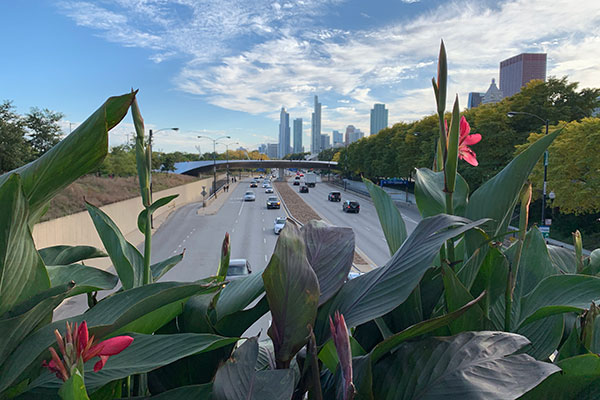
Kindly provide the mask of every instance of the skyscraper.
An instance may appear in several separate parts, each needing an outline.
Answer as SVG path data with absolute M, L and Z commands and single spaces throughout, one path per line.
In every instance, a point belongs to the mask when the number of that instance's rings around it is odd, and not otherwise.
M 298 153 L 302 152 L 302 143 L 303 123 L 302 118 L 298 118 L 293 120 L 293 153 Z
M 279 133 L 279 137 L 278 158 L 282 158 L 289 154 L 290 150 L 290 132 L 289 117 L 289 113 L 286 112 L 284 107 L 282 107 L 280 115 Z
M 340 132 L 336 130 L 334 130 L 333 133 L 333 146 L 335 147 L 336 144 L 343 144 L 343 134 Z
M 476 92 L 470 92 L 468 96 L 468 99 L 467 108 L 472 109 L 470 108 L 475 108 L 481 104 L 484 93 Z
M 267 157 L 269 157 L 269 159 L 276 159 L 278 155 L 278 151 L 279 145 L 275 143 L 269 144 L 267 144 Z
M 321 151 L 325 150 L 331 147 L 330 144 L 330 136 L 327 134 L 322 134 L 321 137 L 320 143 Z
M 547 55 L 544 53 L 523 53 L 500 62 L 500 90 L 504 97 L 509 97 L 517 93 L 530 81 L 536 79 L 546 80 L 546 67 Z
M 381 130 L 387 128 L 388 124 L 388 111 L 389 110 L 385 109 L 385 104 L 375 104 L 373 109 L 371 109 L 370 114 L 370 135 L 377 134 Z
M 321 103 L 318 102 L 318 97 L 316 94 L 314 97 L 314 112 L 312 113 L 311 124 L 311 154 L 317 154 L 320 152 L 321 138 Z

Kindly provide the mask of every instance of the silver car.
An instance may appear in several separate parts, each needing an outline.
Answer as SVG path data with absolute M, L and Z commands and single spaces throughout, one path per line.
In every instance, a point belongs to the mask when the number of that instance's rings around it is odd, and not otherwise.
M 249 262 L 245 259 L 231 259 L 229 263 L 226 280 L 232 280 L 253 273 Z
M 255 201 L 256 199 L 255 193 L 251 191 L 247 191 L 244 196 L 244 201 Z
M 287 219 L 286 217 L 279 217 L 275 220 L 274 225 L 274 233 L 276 234 L 280 234 L 281 231 L 285 226 Z
M 270 194 L 274 193 L 274 191 L 272 187 L 268 186 L 267 188 L 266 186 L 265 193 L 272 193 Z

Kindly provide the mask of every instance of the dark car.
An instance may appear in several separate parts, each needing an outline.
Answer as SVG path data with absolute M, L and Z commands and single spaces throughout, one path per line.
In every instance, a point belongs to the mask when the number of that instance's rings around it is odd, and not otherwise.
M 268 209 L 272 209 L 272 208 L 276 209 L 280 209 L 280 202 L 278 198 L 274 196 L 269 196 L 266 203 Z
M 328 201 L 337 202 L 341 201 L 341 193 L 339 192 L 333 191 L 328 194 Z
M 293 185 L 298 185 L 299 186 L 300 185 L 300 181 L 298 180 L 294 180 Z
M 352 212 L 359 213 L 360 209 L 360 205 L 357 201 L 347 200 L 345 201 L 344 201 L 342 206 L 342 210 L 346 212 Z
M 300 193 L 309 193 L 309 189 L 308 186 L 304 185 L 305 186 L 301 186 L 299 190 Z
M 252 273 L 252 270 L 249 262 L 245 259 L 231 259 L 229 263 L 229 267 L 228 267 L 226 279 L 229 280 L 235 279 L 242 276 L 245 276 Z
M 252 188 L 256 188 L 257 187 L 257 183 L 253 181 L 253 182 L 250 183 L 250 187 Z

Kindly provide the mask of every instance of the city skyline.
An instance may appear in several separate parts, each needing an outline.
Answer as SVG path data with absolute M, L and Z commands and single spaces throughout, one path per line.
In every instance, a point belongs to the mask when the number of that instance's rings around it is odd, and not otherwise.
M 257 0 L 251 4 L 236 0 L 220 3 L 147 0 L 143 2 L 58 0 L 26 0 L 0 3 L 0 26 L 7 40 L 4 53 L 14 55 L 3 60 L 0 77 L 3 99 L 12 100 L 17 112 L 24 114 L 32 107 L 48 108 L 66 114 L 61 124 L 67 134 L 102 104 L 107 97 L 139 88 L 138 102 L 148 130 L 176 126 L 179 132 L 162 132 L 155 137 L 155 150 L 196 152 L 194 146 L 209 147 L 195 139 L 198 134 L 216 137 L 228 135 L 248 148 L 278 140 L 279 107 L 283 104 L 293 117 L 311 118 L 314 95 L 318 95 L 322 106 L 321 133 L 329 134 L 351 124 L 369 133 L 369 113 L 374 103 L 385 103 L 389 109 L 389 125 L 419 119 L 435 111 L 430 79 L 436 76 L 436 62 L 440 39 L 445 41 L 450 71 L 449 100 L 458 92 L 461 109 L 466 108 L 468 92 L 489 87 L 491 77 L 497 77 L 499 62 L 520 53 L 547 53 L 547 76 L 568 76 L 569 81 L 580 83 L 579 88 L 600 87 L 600 65 L 597 61 L 600 19 L 595 2 L 588 0 L 571 7 L 569 1 L 511 0 L 477 2 L 458 0 L 449 4 L 440 0 L 414 1 L 305 0 L 301 3 Z M 134 129 L 129 116 L 110 133 L 110 145 L 123 144 Z M 310 124 L 304 123 L 302 140 L 306 148 L 310 142 Z M 51 38 L 53 47 L 38 39 Z M 480 35 L 482 26 L 486 26 L 486 35 Z

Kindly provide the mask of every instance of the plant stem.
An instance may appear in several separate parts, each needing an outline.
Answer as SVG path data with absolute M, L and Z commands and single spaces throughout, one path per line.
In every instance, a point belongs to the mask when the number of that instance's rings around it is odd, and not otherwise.
M 511 331 L 511 323 L 512 301 L 512 290 L 514 278 L 512 268 L 512 264 L 509 260 L 508 274 L 505 295 L 505 318 L 504 329 L 507 333 Z
M 152 283 L 151 282 L 150 266 L 151 246 L 152 235 L 151 222 L 151 216 L 149 208 L 147 206 L 145 233 L 144 261 L 144 274 L 143 281 L 144 285 Z
M 316 340 L 314 334 L 311 328 L 311 331 L 308 343 L 308 349 L 307 353 L 310 360 L 310 366 L 312 377 L 312 385 L 311 392 L 313 400 L 323 400 L 323 398 L 320 381 L 320 370 L 318 362 L 318 357 L 317 353 Z

